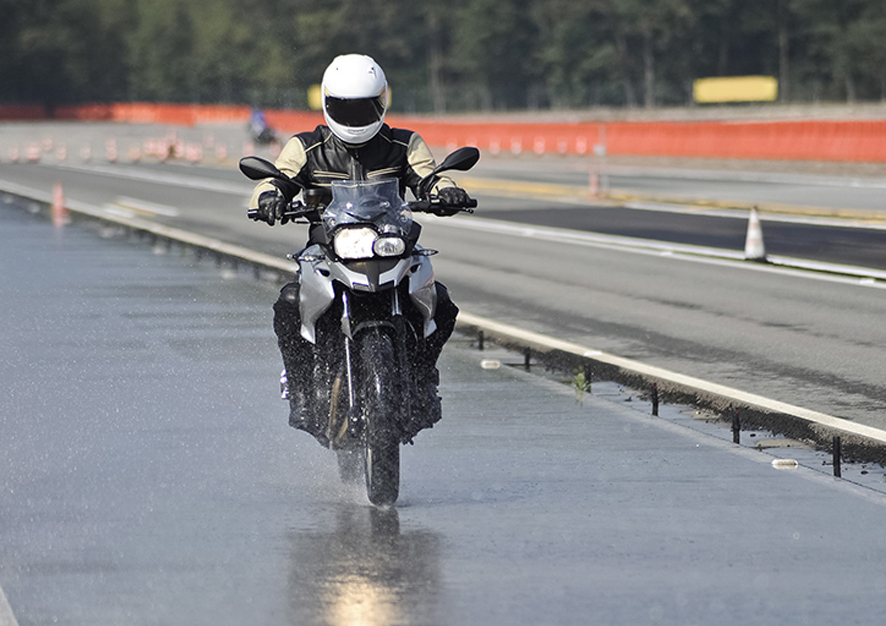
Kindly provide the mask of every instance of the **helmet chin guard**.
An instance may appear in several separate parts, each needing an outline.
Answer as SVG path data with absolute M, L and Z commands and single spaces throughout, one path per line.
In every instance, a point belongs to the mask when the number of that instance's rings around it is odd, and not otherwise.
M 390 98 L 386 77 L 380 66 L 370 57 L 357 54 L 349 54 L 336 57 L 324 72 L 321 88 L 323 109 L 326 124 L 337 137 L 346 143 L 356 145 L 365 143 L 374 137 L 382 127 Z

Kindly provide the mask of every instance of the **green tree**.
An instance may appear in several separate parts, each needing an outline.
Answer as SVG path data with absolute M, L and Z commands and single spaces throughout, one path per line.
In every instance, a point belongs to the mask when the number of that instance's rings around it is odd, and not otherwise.
M 462 0 L 455 10 L 455 21 L 451 54 L 453 67 L 462 74 L 463 106 L 485 110 L 526 107 L 526 95 L 532 82 L 532 49 L 536 36 L 536 28 L 531 19 L 530 0 L 513 0 L 509 2 L 498 0 Z
M 856 89 L 860 69 L 864 64 L 857 42 L 853 38 L 867 6 L 875 4 L 869 0 L 843 0 L 836 2 L 825 0 L 792 0 L 791 7 L 800 20 L 800 36 L 806 49 L 806 73 L 815 83 L 830 83 L 835 95 L 841 91 L 847 101 L 854 102 L 857 96 Z

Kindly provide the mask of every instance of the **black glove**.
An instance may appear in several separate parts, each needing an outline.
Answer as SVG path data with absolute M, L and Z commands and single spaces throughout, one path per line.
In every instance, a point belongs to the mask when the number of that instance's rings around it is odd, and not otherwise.
M 434 213 L 441 216 L 449 216 L 457 214 L 461 208 L 465 207 L 470 200 L 470 197 L 464 189 L 457 187 L 447 187 L 439 190 L 437 195 L 442 205 L 435 210 Z
M 284 213 L 287 203 L 282 193 L 278 190 L 274 189 L 260 193 L 258 200 L 258 209 L 252 210 L 248 212 L 248 216 L 252 219 L 258 221 L 264 221 L 273 226 L 278 219 L 284 224 Z

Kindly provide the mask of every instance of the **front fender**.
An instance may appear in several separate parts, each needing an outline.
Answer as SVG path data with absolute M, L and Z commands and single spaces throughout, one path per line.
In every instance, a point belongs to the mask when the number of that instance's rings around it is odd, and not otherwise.
M 308 247 L 299 257 L 300 271 L 300 287 L 299 304 L 302 324 L 301 329 L 301 335 L 309 342 L 316 343 L 316 323 L 320 316 L 330 308 L 335 296 L 332 274 L 330 264 L 319 246 L 315 245 Z
M 424 324 L 423 332 L 426 338 L 436 330 L 436 324 L 433 318 L 436 312 L 437 296 L 433 268 L 428 256 L 415 256 L 410 268 L 409 285 L 409 295 L 412 302 L 422 315 Z

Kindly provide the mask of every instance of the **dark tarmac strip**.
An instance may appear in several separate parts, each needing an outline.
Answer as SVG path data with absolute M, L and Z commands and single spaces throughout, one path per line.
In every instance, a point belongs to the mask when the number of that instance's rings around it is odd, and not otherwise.
M 20 626 L 120 624 L 329 624 L 680 624 L 878 623 L 886 609 L 886 497 L 878 491 L 828 477 L 820 467 L 774 470 L 772 461 L 795 451 L 758 452 L 647 414 L 647 405 L 576 394 L 566 385 L 480 360 L 507 359 L 496 351 L 478 352 L 462 337 L 449 344 L 442 361 L 445 420 L 404 450 L 402 497 L 395 510 L 374 510 L 362 494 L 339 487 L 333 457 L 285 424 L 285 407 L 276 396 L 279 362 L 269 322 L 275 287 L 191 256 L 112 236 L 114 229 L 54 228 L 44 219 L 0 204 L 0 381 L 0 584 Z
M 738 251 L 744 250 L 748 224 L 747 219 L 613 207 L 565 207 L 559 205 L 535 209 L 513 210 L 499 210 L 494 213 L 495 219 L 581 231 Z M 856 228 L 762 220 L 762 224 L 767 254 L 799 258 L 814 261 L 886 270 L 886 229 Z

